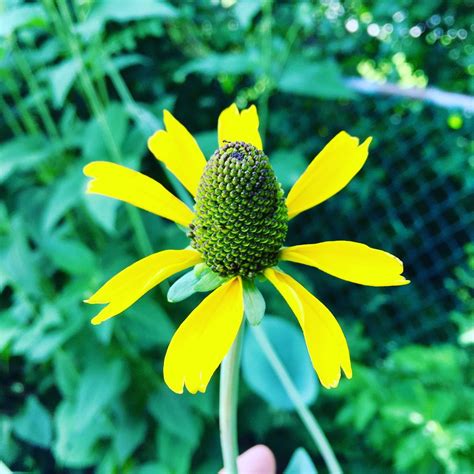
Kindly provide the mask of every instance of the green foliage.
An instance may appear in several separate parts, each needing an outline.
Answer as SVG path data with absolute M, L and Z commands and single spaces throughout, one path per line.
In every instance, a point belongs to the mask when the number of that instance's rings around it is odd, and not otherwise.
M 266 315 L 261 324 L 262 329 L 267 336 L 274 350 L 277 354 L 305 403 L 309 405 L 313 403 L 317 397 L 319 386 L 316 380 L 316 376 L 307 352 L 303 337 L 300 330 L 294 325 L 278 317 Z M 245 339 L 242 362 L 243 377 L 249 387 L 259 395 L 273 407 L 282 410 L 290 410 L 294 409 L 293 403 L 261 349 L 250 326 Z
M 80 2 L 6 0 L 0 10 L 0 344 L 0 471 L 122 473 L 126 474 L 216 472 L 221 466 L 217 422 L 217 373 L 205 396 L 174 395 L 163 385 L 162 366 L 165 350 L 176 327 L 209 290 L 222 281 L 202 265 L 170 284 L 169 299 L 182 302 L 170 306 L 165 282 L 120 316 L 96 328 L 88 324 L 95 310 L 81 302 L 111 276 L 144 255 L 165 248 L 182 248 L 189 243 L 179 228 L 113 200 L 84 193 L 86 180 L 80 169 L 91 160 L 109 160 L 138 169 L 157 179 L 188 203 L 192 202 L 183 187 L 146 152 L 146 139 L 161 126 L 162 109 L 170 109 L 195 135 L 208 158 L 217 147 L 215 130 L 218 113 L 232 102 L 258 104 L 264 148 L 286 192 L 325 142 L 342 128 L 359 137 L 375 136 L 369 164 L 343 193 L 290 223 L 289 244 L 334 239 L 361 240 L 401 255 L 412 280 L 410 287 L 391 290 L 353 287 L 313 271 L 291 270 L 330 307 L 347 333 L 355 368 L 353 379 L 334 391 L 319 391 L 297 323 L 265 316 L 262 326 L 308 405 L 316 413 L 346 472 L 463 473 L 472 471 L 472 394 L 468 356 L 472 348 L 472 232 L 472 214 L 467 202 L 472 190 L 471 116 L 461 110 L 448 111 L 407 99 L 361 96 L 349 88 L 346 77 L 360 75 L 406 85 L 425 83 L 458 93 L 472 93 L 472 50 L 465 39 L 473 14 L 465 2 L 407 2 L 378 0 L 369 4 L 295 1 L 181 2 L 160 0 Z M 241 450 L 261 441 L 276 453 L 279 470 L 289 465 L 287 472 L 324 472 L 323 462 L 248 329 L 239 410 Z M 260 287 L 270 313 L 291 316 L 285 303 L 266 285 Z M 246 292 L 246 311 L 257 321 L 263 311 L 259 294 Z
M 432 473 L 436 472 L 459 473 L 469 472 L 474 449 L 474 433 L 472 429 L 474 396 L 472 385 L 472 361 L 465 350 L 452 345 L 442 345 L 430 348 L 415 345 L 406 347 L 391 354 L 378 369 L 356 366 L 353 382 L 344 384 L 334 395 L 337 399 L 345 399 L 345 406 L 337 413 L 336 424 L 355 430 L 366 447 L 376 455 L 393 465 L 396 472 Z

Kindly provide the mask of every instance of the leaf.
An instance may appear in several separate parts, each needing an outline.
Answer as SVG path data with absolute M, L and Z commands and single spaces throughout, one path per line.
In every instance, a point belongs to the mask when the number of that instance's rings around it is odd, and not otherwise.
M 271 163 L 277 177 L 282 186 L 285 190 L 289 190 L 296 181 L 305 170 L 307 165 L 306 159 L 302 153 L 294 149 L 286 150 L 282 149 L 276 151 L 271 154 Z
M 215 130 L 209 130 L 211 131 L 206 131 L 194 134 L 196 140 L 204 155 L 209 158 L 217 150 L 218 146 L 217 138 L 217 134 Z
M 185 398 L 172 392 L 167 387 L 163 387 L 152 395 L 147 405 L 148 409 L 154 418 L 159 422 L 161 427 L 177 437 L 184 441 L 189 445 L 195 447 L 199 444 L 199 440 L 201 435 L 203 426 L 201 420 L 193 412 L 189 406 Z
M 247 51 L 232 53 L 212 53 L 208 54 L 204 57 L 192 60 L 185 64 L 176 71 L 173 78 L 177 82 L 183 82 L 190 73 L 197 73 L 212 77 L 214 77 L 219 74 L 238 75 L 249 73 L 257 73 L 260 68 L 258 53 L 254 50 L 245 50 Z
M 9 244 L 2 256 L 0 260 L 0 274 L 4 275 L 6 281 L 13 284 L 30 295 L 37 296 L 43 293 L 40 288 L 40 273 L 36 255 L 31 249 L 28 242 L 24 224 L 18 217 L 12 223 L 12 227 L 9 239 Z
M 157 438 L 157 453 L 161 463 L 164 463 L 171 473 L 176 474 L 189 474 L 191 472 L 191 462 L 193 453 L 195 448 L 181 438 L 168 432 L 167 430 L 159 430 Z
M 101 458 L 100 452 L 95 447 L 98 440 L 109 436 L 114 432 L 114 428 L 106 416 L 102 413 L 98 413 L 92 418 L 88 419 L 87 424 L 80 426 L 77 423 L 77 412 L 73 403 L 63 401 L 59 405 L 54 418 L 56 437 L 53 448 L 54 455 L 57 460 L 66 467 L 77 468 L 82 468 L 97 464 Z M 100 385 L 96 388 L 100 391 Z
M 81 170 L 76 165 L 68 174 L 57 181 L 52 188 L 49 189 L 49 196 L 43 212 L 42 227 L 42 233 L 47 234 L 57 223 L 79 200 L 82 194 L 83 190 L 84 177 Z
M 291 458 L 289 463 L 287 467 L 283 472 L 285 474 L 317 474 L 317 470 L 312 461 L 309 455 L 305 449 L 300 447 L 301 448 L 296 449 Z
M 33 170 L 39 164 L 51 156 L 52 150 L 45 137 L 41 136 L 33 136 L 23 137 L 5 142 L 0 145 L 0 183 L 4 183 L 13 172 Z
M 145 437 L 147 425 L 145 419 L 141 417 L 135 417 L 130 414 L 123 405 L 119 405 L 120 407 L 119 415 L 113 440 L 113 444 L 116 457 L 122 465 L 141 443 Z
M 266 315 L 259 328 L 265 332 L 273 348 L 301 396 L 304 402 L 308 405 L 315 401 L 318 391 L 318 386 L 315 373 L 310 361 L 302 333 L 295 325 L 279 317 Z M 280 381 L 259 345 L 250 327 L 246 334 L 242 361 L 243 377 L 250 388 L 275 408 L 283 410 L 290 410 L 294 409 L 293 403 L 289 397 Z
M 74 398 L 79 382 L 79 375 L 74 363 L 72 356 L 70 353 L 63 351 L 57 351 L 54 357 L 54 373 L 56 384 L 64 398 Z
M 21 413 L 14 418 L 13 427 L 14 431 L 17 436 L 28 443 L 44 448 L 49 448 L 52 438 L 52 430 L 51 419 L 48 411 L 38 400 L 33 394 L 27 398 L 25 407 Z
M 104 27 L 107 22 L 111 20 L 122 23 L 134 20 L 156 18 L 167 19 L 176 17 L 179 14 L 175 8 L 164 0 L 140 0 L 139 5 L 132 2 L 123 2 L 123 0 L 103 0 L 95 3 L 94 7 L 87 20 L 79 26 L 78 32 L 87 38 L 99 33 Z
M 59 64 L 49 68 L 48 77 L 50 82 L 54 106 L 58 109 L 62 108 L 65 100 L 69 92 L 72 87 L 81 68 L 81 63 L 79 59 L 72 58 L 65 60 Z
M 118 208 L 119 210 L 120 201 L 103 196 L 100 195 L 88 194 L 83 193 L 82 198 L 87 211 L 97 225 L 98 224 L 105 231 L 109 234 L 116 234 L 116 223 Z
M 331 60 L 319 61 L 313 61 L 300 57 L 289 61 L 277 84 L 280 91 L 292 94 L 327 99 L 347 99 L 354 98 L 355 94 L 348 88 L 344 82 L 338 64 Z
M 251 1 L 239 1 L 234 5 L 233 10 L 236 17 L 242 27 L 246 30 L 250 25 L 252 20 L 261 9 L 263 2 L 262 0 L 255 0 Z
M 13 472 L 8 468 L 4 462 L 0 461 L 0 474 L 13 474 Z
M 130 338 L 135 345 L 140 348 L 147 349 L 166 346 L 169 342 L 176 328 L 167 313 L 150 295 L 143 297 L 127 310 L 125 317 L 121 318 L 117 321 L 117 325 L 123 326 L 126 330 Z
M 23 5 L 19 5 L 11 6 L 5 11 L 0 14 L 0 37 L 7 37 L 12 35 L 17 28 L 28 26 L 45 26 L 47 22 L 45 13 L 41 5 L 35 4 L 25 4 Z M 2 9 L 6 7 L 3 4 Z
M 266 307 L 264 297 L 258 289 L 253 281 L 243 278 L 244 302 L 244 309 L 246 317 L 248 321 L 251 326 L 255 326 L 259 324 L 263 318 L 265 311 Z
M 54 263 L 58 268 L 72 275 L 89 274 L 95 270 L 96 266 L 96 261 L 95 256 L 90 249 L 85 246 L 81 241 L 77 240 L 60 238 L 55 235 L 53 235 L 43 241 L 43 251 Z
M 92 422 L 94 418 L 106 408 L 114 398 L 122 392 L 128 384 L 129 380 L 128 370 L 122 361 L 118 359 L 108 363 L 93 360 L 88 368 L 81 376 L 80 382 L 77 393 L 77 403 L 75 406 L 75 428 L 79 431 Z

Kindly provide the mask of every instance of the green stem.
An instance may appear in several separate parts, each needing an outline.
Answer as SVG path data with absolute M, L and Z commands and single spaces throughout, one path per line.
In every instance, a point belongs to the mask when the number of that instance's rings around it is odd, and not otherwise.
M 219 408 L 219 417 L 221 445 L 224 467 L 226 474 L 237 474 L 237 460 L 238 452 L 237 429 L 237 410 L 240 358 L 244 329 L 244 322 L 243 322 L 234 343 L 221 364 L 220 381 Z
M 266 0 L 263 6 L 263 14 L 262 25 L 263 29 L 262 48 L 262 55 L 264 72 L 263 76 L 265 80 L 265 88 L 259 100 L 259 112 L 260 132 L 262 139 L 264 142 L 268 124 L 268 102 L 272 87 L 271 80 L 272 54 L 272 16 L 273 0 Z
M 50 14 L 58 34 L 63 38 L 67 45 L 71 54 L 80 64 L 79 78 L 84 95 L 93 114 L 101 128 L 104 139 L 109 152 L 116 163 L 123 164 L 123 159 L 120 150 L 116 142 L 107 119 L 104 109 L 92 82 L 88 74 L 82 53 L 81 46 L 74 32 L 74 24 L 67 3 L 63 0 L 58 1 L 59 14 L 52 0 L 43 0 Z M 148 237 L 143 223 L 137 209 L 131 206 L 127 206 L 126 211 L 134 233 L 139 252 L 145 255 L 152 253 L 152 247 Z
M 258 326 L 253 329 L 255 337 L 267 359 L 283 386 L 287 394 L 291 400 L 299 416 L 319 450 L 331 474 L 340 474 L 343 472 L 327 439 L 319 424 L 309 409 L 306 405 L 284 366 L 276 353 L 262 328 Z
M 24 101 L 21 96 L 20 90 L 16 80 L 10 76 L 11 72 L 12 71 L 8 71 L 4 78 L 4 83 L 8 90 L 19 112 L 19 117 L 21 118 L 25 128 L 28 133 L 32 135 L 37 135 L 41 133 L 41 132 L 33 117 Z
M 12 44 L 14 52 L 14 56 L 20 72 L 25 80 L 27 86 L 34 96 L 37 110 L 47 131 L 49 136 L 57 142 L 60 141 L 60 133 L 44 100 L 41 88 L 31 68 L 29 63 L 25 57 L 23 52 L 18 43 L 18 40 L 12 35 Z
M 0 111 L 6 123 L 11 130 L 14 136 L 19 136 L 23 134 L 23 131 L 20 124 L 16 118 L 10 107 L 6 102 L 2 94 L 0 92 Z
M 107 70 L 110 78 L 120 98 L 124 104 L 126 104 L 129 111 L 134 111 L 133 119 L 136 123 L 141 114 L 139 108 L 122 76 L 120 72 L 108 55 L 104 48 L 103 57 L 104 55 L 104 62 L 107 66 Z M 174 189 L 179 198 L 188 205 L 192 207 L 194 203 L 190 199 L 189 195 L 182 185 L 164 165 L 163 168 L 164 172 Z M 149 126 L 150 131 L 149 132 L 150 135 L 155 132 L 152 126 Z M 143 130 L 141 126 L 139 130 Z

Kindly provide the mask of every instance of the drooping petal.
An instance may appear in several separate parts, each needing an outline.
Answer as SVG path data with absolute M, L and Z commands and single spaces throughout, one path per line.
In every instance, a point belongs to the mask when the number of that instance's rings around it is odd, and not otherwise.
M 168 111 L 164 110 L 163 116 L 166 130 L 159 130 L 148 139 L 148 148 L 157 159 L 163 162 L 166 166 L 192 195 L 195 197 L 197 190 L 200 178 L 206 164 L 206 160 L 198 144 L 194 138 L 182 124 Z
M 213 374 L 229 350 L 237 334 L 243 319 L 243 294 L 241 278 L 237 276 L 217 289 L 203 300 L 191 313 L 178 328 L 171 341 L 167 350 L 164 362 L 164 379 L 169 388 L 177 393 L 182 393 L 184 385 L 190 393 L 204 392 Z
M 88 184 L 86 192 L 103 195 L 126 202 L 135 206 L 163 217 L 185 226 L 189 225 L 194 217 L 193 212 L 181 201 L 159 183 L 148 176 L 123 166 L 109 162 L 98 161 L 90 163 L 84 167 L 83 171 L 85 175 L 93 178 Z
M 266 277 L 282 295 L 294 313 L 302 329 L 313 366 L 317 373 L 322 385 L 327 388 L 332 388 L 338 385 L 340 378 L 340 371 L 341 367 L 348 378 L 352 378 L 352 372 L 349 351 L 345 337 L 337 321 L 328 309 L 299 283 L 288 275 L 274 269 L 267 269 L 264 273 Z
M 174 274 L 201 262 L 201 256 L 197 251 L 190 249 L 182 250 L 167 250 L 150 255 L 125 268 L 108 281 L 93 295 L 84 302 L 91 304 L 108 304 L 91 320 L 92 324 L 98 324 L 124 311 L 155 286 Z
M 253 145 L 262 151 L 262 141 L 258 130 L 259 124 L 259 120 L 257 110 L 254 105 L 240 112 L 235 104 L 233 104 L 222 111 L 218 120 L 218 132 L 219 146 L 223 146 L 225 141 L 242 141 Z
M 363 166 L 368 156 L 368 148 L 373 138 L 367 138 L 360 146 L 358 138 L 351 136 L 345 132 L 339 132 L 323 149 L 313 160 L 293 186 L 288 195 L 286 202 L 290 219 L 302 212 L 315 206 L 328 199 L 344 188 L 360 170 Z
M 335 277 L 355 283 L 370 286 L 398 286 L 410 283 L 402 274 L 403 270 L 403 263 L 395 256 L 384 251 L 372 248 L 364 244 L 350 241 L 329 241 L 315 244 L 301 245 L 284 248 L 279 255 L 281 259 L 315 267 Z

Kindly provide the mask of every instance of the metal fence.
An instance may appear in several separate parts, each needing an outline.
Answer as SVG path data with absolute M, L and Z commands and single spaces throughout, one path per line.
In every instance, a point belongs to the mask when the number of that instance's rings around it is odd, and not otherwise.
M 456 336 L 453 317 L 456 312 L 467 315 L 466 299 L 469 243 L 474 238 L 472 195 L 474 177 L 472 173 L 472 118 L 468 112 L 441 108 L 419 101 L 394 97 L 372 96 L 335 107 L 321 104 L 317 119 L 323 133 L 331 137 L 343 126 L 359 137 L 374 136 L 368 162 L 355 180 L 344 191 L 296 221 L 298 241 L 308 243 L 321 240 L 347 239 L 359 241 L 392 252 L 404 260 L 407 278 L 413 280 L 410 286 L 382 290 L 363 287 L 347 289 L 348 283 L 310 272 L 316 294 L 324 296 L 324 302 L 338 309 L 338 316 L 349 320 L 361 319 L 380 353 L 409 342 L 431 343 L 444 341 Z

